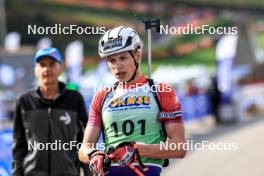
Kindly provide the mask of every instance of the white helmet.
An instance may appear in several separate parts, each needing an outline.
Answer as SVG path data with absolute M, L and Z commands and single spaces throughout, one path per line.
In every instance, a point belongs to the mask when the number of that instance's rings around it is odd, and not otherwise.
M 107 31 L 101 38 L 99 42 L 99 45 L 98 49 L 100 57 L 103 58 L 117 53 L 121 53 L 121 52 L 134 50 L 138 48 L 142 49 L 142 44 L 140 38 L 135 30 L 129 27 L 124 26 L 121 26 L 114 28 Z

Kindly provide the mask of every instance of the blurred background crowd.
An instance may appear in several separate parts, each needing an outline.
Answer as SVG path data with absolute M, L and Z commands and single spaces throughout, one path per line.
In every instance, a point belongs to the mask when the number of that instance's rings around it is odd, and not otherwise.
M 84 27 L 105 27 L 106 30 L 112 27 L 123 25 L 131 26 L 139 32 L 144 42 L 144 55 L 142 63 L 142 71 L 147 74 L 147 36 L 143 24 L 135 15 L 143 19 L 160 19 L 162 25 L 167 25 L 175 27 L 185 26 L 190 24 L 194 26 L 209 25 L 213 27 L 237 27 L 239 34 L 212 34 L 208 33 L 200 34 L 161 34 L 152 32 L 152 65 L 153 71 L 152 76 L 155 80 L 173 85 L 181 102 L 187 132 L 199 133 L 197 129 L 204 130 L 230 125 L 245 124 L 263 117 L 264 111 L 264 2 L 260 0 L 245 1 L 241 0 L 217 0 L 213 1 L 207 0 L 161 1 L 151 0 L 129 1 L 113 0 L 26 0 L 0 0 L 0 176 L 10 175 L 11 168 L 12 120 L 15 99 L 18 94 L 36 85 L 33 69 L 33 58 L 37 49 L 52 46 L 58 48 L 62 54 L 65 62 L 65 71 L 60 79 L 67 83 L 69 89 L 79 90 L 84 96 L 88 110 L 96 88 L 99 84 L 106 86 L 113 84 L 114 79 L 108 69 L 106 63 L 98 57 L 98 41 L 102 34 L 73 34 L 69 35 L 63 34 L 28 34 L 28 25 L 34 25 L 44 27 L 53 26 L 58 23 L 62 26 L 76 25 Z

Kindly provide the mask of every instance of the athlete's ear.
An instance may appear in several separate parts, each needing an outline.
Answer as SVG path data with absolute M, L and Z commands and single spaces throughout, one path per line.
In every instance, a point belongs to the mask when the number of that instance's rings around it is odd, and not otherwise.
M 140 63 L 141 61 L 141 53 L 139 49 L 135 49 L 137 50 L 134 50 L 134 55 L 137 62 Z

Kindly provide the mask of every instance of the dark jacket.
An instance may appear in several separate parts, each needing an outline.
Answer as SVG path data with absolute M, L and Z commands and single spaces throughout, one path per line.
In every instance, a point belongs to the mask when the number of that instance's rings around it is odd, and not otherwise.
M 14 133 L 13 156 L 13 176 L 75 176 L 80 175 L 80 163 L 78 159 L 77 147 L 70 148 L 70 141 L 74 144 L 81 143 L 84 129 L 88 119 L 83 98 L 77 91 L 67 90 L 64 83 L 59 83 L 60 91 L 60 95 L 54 100 L 46 100 L 41 97 L 39 89 L 33 89 L 26 92 L 19 96 L 17 99 L 14 118 Z

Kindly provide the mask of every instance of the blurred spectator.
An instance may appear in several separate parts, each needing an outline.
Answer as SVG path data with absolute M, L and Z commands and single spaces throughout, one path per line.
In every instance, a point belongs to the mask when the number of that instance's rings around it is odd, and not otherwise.
M 209 89 L 210 99 L 211 97 L 212 112 L 215 118 L 216 124 L 219 125 L 221 121 L 219 114 L 220 97 L 220 93 L 218 89 L 217 82 L 217 78 L 215 75 L 212 79 L 212 85 L 210 91 Z
M 187 83 L 187 96 L 190 96 L 198 94 L 198 88 L 194 85 L 194 81 L 193 80 L 189 80 Z

